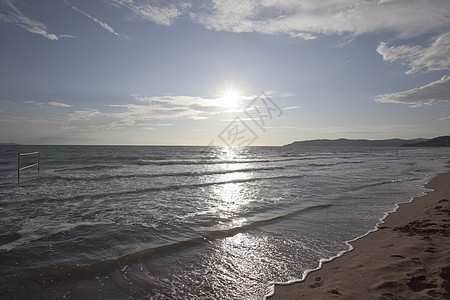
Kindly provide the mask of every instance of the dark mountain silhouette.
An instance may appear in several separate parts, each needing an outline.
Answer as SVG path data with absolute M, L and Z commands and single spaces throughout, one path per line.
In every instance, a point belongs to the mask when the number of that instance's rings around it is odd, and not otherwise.
M 411 143 L 407 143 L 400 145 L 403 147 L 450 147 L 450 136 L 442 136 L 420 142 Z
M 286 145 L 286 147 L 299 146 L 343 146 L 351 147 L 349 146 L 364 147 L 399 147 L 404 145 L 417 144 L 428 141 L 427 139 L 419 138 L 407 140 L 398 138 L 382 140 L 353 139 L 340 138 L 340 139 L 331 140 L 327 139 L 310 140 L 302 141 L 296 141 L 290 144 Z

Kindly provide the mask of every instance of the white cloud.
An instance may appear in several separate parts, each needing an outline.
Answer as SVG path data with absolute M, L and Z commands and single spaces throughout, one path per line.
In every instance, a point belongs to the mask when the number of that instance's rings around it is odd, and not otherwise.
M 31 100 L 32 101 L 23 101 L 24 104 L 32 104 L 38 106 L 43 106 L 44 104 L 44 103 Z
M 206 119 L 216 114 L 225 113 L 224 106 L 220 97 L 212 99 L 202 97 L 178 95 L 180 96 L 134 96 L 134 103 L 108 105 L 109 109 L 95 109 L 75 110 L 65 116 L 52 119 L 53 122 L 64 124 L 64 128 L 89 130 L 100 129 L 108 129 L 123 128 L 133 126 L 145 127 L 151 129 L 173 126 L 171 122 L 165 122 L 165 120 L 181 119 L 198 120 Z M 44 103 L 31 100 L 21 102 L 26 105 L 63 107 L 68 108 L 73 106 L 62 102 L 53 101 Z M 248 101 L 254 99 L 254 97 L 246 96 L 241 96 L 244 107 Z M 32 119 L 22 118 L 21 121 L 32 122 Z M 0 100 L 1 103 L 10 103 L 5 100 Z M 15 119 L 7 118 L 11 121 L 18 121 Z M 161 122 L 153 122 L 156 120 L 161 120 Z
M 113 0 L 113 3 L 117 6 L 127 7 L 129 9 L 137 16 L 155 23 L 161 25 L 169 26 L 181 15 L 181 11 L 190 7 L 190 3 L 181 2 L 178 9 L 174 4 L 168 4 L 167 1 L 152 1 L 153 3 L 149 4 L 148 1 L 136 0 Z
M 71 107 L 73 106 L 60 102 L 53 101 L 46 103 L 51 106 L 64 107 Z M 38 106 L 42 106 L 46 105 L 42 102 L 40 102 L 32 100 L 27 100 L 22 102 L 25 104 L 32 104 Z
M 89 120 L 96 116 L 100 115 L 100 112 L 97 110 L 84 110 L 80 111 L 76 111 L 71 114 L 68 115 L 67 120 L 67 121 L 71 122 L 76 121 L 80 121 L 80 120 L 84 121 Z
M 138 124 L 138 126 L 148 126 L 153 128 L 152 126 L 162 127 L 166 127 L 173 126 L 173 124 L 169 123 L 155 123 L 157 124 L 151 123 L 140 123 L 142 124 Z
M 450 121 L 450 116 L 445 117 L 439 118 L 439 121 Z
M 4 103 L 15 104 L 14 102 L 7 100 L 0 100 L 0 103 Z
M 136 122 L 140 121 L 157 120 L 164 120 L 177 119 L 181 118 L 195 120 L 201 120 L 206 119 L 213 115 L 224 112 L 224 104 L 221 98 L 210 99 L 201 97 L 187 96 L 180 95 L 178 96 L 133 96 L 138 103 L 115 105 L 110 105 L 110 107 L 121 109 L 120 112 L 104 114 L 104 116 L 120 120 L 110 123 L 107 127 L 112 128 L 125 124 L 132 125 Z M 253 100 L 255 97 L 241 96 L 242 101 Z M 159 125 L 151 124 L 151 126 L 170 126 L 173 124 L 161 123 Z
M 399 60 L 407 63 L 410 69 L 406 73 L 408 74 L 415 73 L 422 70 L 429 71 L 450 69 L 450 31 L 439 36 L 427 47 L 417 46 L 419 45 L 411 46 L 406 45 L 398 46 L 388 46 L 388 43 L 384 42 L 380 43 L 377 48 L 377 52 L 382 55 L 384 61 L 395 61 Z
M 63 34 L 58 36 L 60 37 L 58 38 L 75 38 L 76 36 L 68 34 Z
M 292 37 L 297 38 L 301 38 L 305 40 L 311 40 L 317 38 L 316 36 L 311 34 L 312 33 L 310 33 L 301 32 L 296 34 L 292 34 L 291 33 Z
M 284 111 L 296 109 L 300 109 L 300 107 L 296 106 L 292 106 L 283 108 L 281 109 Z
M 412 37 L 448 25 L 450 20 L 450 1 L 442 0 L 425 2 L 417 0 L 381 1 L 339 0 L 328 1 L 306 0 L 302 1 L 286 0 L 212 0 L 210 4 L 203 3 L 191 11 L 192 20 L 210 29 L 237 32 L 258 32 L 270 34 L 283 33 L 304 38 L 312 38 L 317 34 L 341 34 L 345 33 L 356 35 L 383 30 L 389 30 L 395 32 L 401 37 Z
M 64 103 L 52 101 L 53 102 L 48 102 L 48 104 L 52 106 L 63 107 L 71 107 L 73 106 Z
M 100 126 L 100 128 L 108 128 L 106 129 L 121 128 L 131 126 L 135 124 L 135 120 L 131 118 L 126 117 L 119 120 L 108 123 L 106 126 Z
M 206 118 L 201 115 L 206 113 L 205 111 L 197 110 L 184 106 L 164 107 L 158 104 L 125 104 L 121 105 L 110 105 L 111 107 L 122 108 L 124 111 L 116 113 L 111 113 L 107 116 L 124 120 L 132 120 L 136 121 L 141 120 L 162 120 L 167 119 L 186 118 L 196 120 Z
M 186 18 L 209 29 L 234 32 L 257 32 L 265 34 L 288 34 L 293 37 L 308 40 L 314 39 L 321 34 L 344 34 L 347 39 L 366 33 L 376 32 L 386 30 L 394 32 L 401 38 L 413 37 L 429 32 L 437 32 L 443 28 L 448 28 L 450 21 L 450 1 L 446 0 L 425 1 L 421 0 L 399 0 L 395 1 L 377 0 L 332 0 L 328 1 L 306 0 L 220 0 L 200 1 L 188 0 L 184 1 L 166 0 L 109 0 L 111 4 L 120 9 L 125 8 L 135 17 L 150 21 L 160 25 L 168 26 L 174 23 L 178 18 Z M 64 37 L 74 37 L 71 35 L 57 35 L 50 32 L 44 24 L 26 16 L 19 10 L 15 4 L 19 0 L 2 0 L 0 4 L 0 22 L 15 24 L 30 32 L 40 35 L 48 39 L 55 40 Z M 112 34 L 119 35 L 110 25 L 65 1 L 72 9 L 84 15 Z
M 53 119 L 48 119 L 32 118 L 20 116 L 7 115 L 9 116 L 6 116 L 1 118 L 1 122 L 14 123 L 21 123 L 40 124 L 57 124 L 57 121 Z
M 54 34 L 49 32 L 46 26 L 42 23 L 38 21 L 28 17 L 19 10 L 14 3 L 14 0 L 5 0 L 0 3 L 0 7 L 3 6 L 3 10 L 8 14 L 0 13 L 0 21 L 6 23 L 11 23 L 16 25 L 31 33 L 37 34 L 42 36 L 50 40 L 59 40 L 58 36 Z
M 209 107 L 220 106 L 217 99 L 210 99 L 201 97 L 187 96 L 153 96 L 149 97 L 141 96 L 137 96 L 134 98 L 140 102 L 157 103 L 165 104 L 173 106 L 196 106 Z
M 195 96 L 187 96 L 183 95 L 173 96 L 139 96 L 133 95 L 134 101 L 130 103 L 107 105 L 108 109 L 101 108 L 95 109 L 74 110 L 62 117 L 53 118 L 52 121 L 64 124 L 64 128 L 81 129 L 86 130 L 123 128 L 133 126 L 145 127 L 151 129 L 173 126 L 173 123 L 166 121 L 177 119 L 200 120 L 207 119 L 214 115 L 227 114 L 226 107 L 220 97 L 216 98 L 207 98 Z M 73 106 L 62 102 L 53 101 L 44 103 L 31 100 L 22 102 L 28 105 L 61 107 L 68 108 Z M 233 111 L 237 113 L 244 108 L 258 96 L 241 96 L 241 107 Z M 297 107 L 288 107 L 285 109 L 294 109 Z M 45 110 L 50 113 L 55 111 L 49 110 Z M 273 91 L 268 94 L 277 94 Z M 7 102 L 5 99 L 0 102 Z M 281 95 L 291 95 L 285 93 Z
M 68 5 L 75 11 L 79 12 L 84 15 L 90 19 L 94 22 L 98 24 L 103 28 L 109 32 L 117 36 L 119 36 L 119 34 L 110 26 L 107 23 L 103 22 L 87 13 L 84 11 L 74 6 L 67 1 L 65 0 L 64 2 Z
M 395 103 L 408 104 L 414 107 L 420 106 L 426 104 L 430 105 L 435 103 L 442 102 L 446 102 L 450 101 L 450 76 L 443 76 L 440 80 L 432 82 L 431 83 L 421 87 L 397 93 L 381 95 L 376 98 L 376 101 L 386 103 Z

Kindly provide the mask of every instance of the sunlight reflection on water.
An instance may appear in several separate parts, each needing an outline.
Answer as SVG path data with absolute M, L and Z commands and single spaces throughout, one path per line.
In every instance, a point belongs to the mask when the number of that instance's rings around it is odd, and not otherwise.
M 224 220 L 229 229 L 238 229 L 236 234 L 225 238 L 218 243 L 214 248 L 213 253 L 208 262 L 214 271 L 214 275 L 211 279 L 216 281 L 213 286 L 230 289 L 239 282 L 243 285 L 248 287 L 248 297 L 255 298 L 255 290 L 250 291 L 263 280 L 265 275 L 269 270 L 270 264 L 267 264 L 266 253 L 270 247 L 268 244 L 267 237 L 263 235 L 256 235 L 245 232 L 240 232 L 239 228 L 245 227 L 250 222 L 245 216 L 246 207 L 252 202 L 251 195 L 255 193 L 254 187 L 247 182 L 236 182 L 248 179 L 253 178 L 253 172 L 234 172 L 223 174 L 223 181 L 231 183 L 214 186 L 213 189 L 217 203 L 217 212 L 222 220 Z M 240 156 L 241 149 L 229 147 L 225 147 L 221 149 L 221 159 L 228 161 Z M 245 297 L 242 290 L 236 293 L 240 297 Z M 229 170 L 230 166 L 224 163 L 223 170 Z
M 221 220 L 228 220 L 229 227 L 240 227 L 246 222 L 246 218 L 232 219 L 236 216 L 240 215 L 244 206 L 250 201 L 247 196 L 249 192 L 247 183 L 236 182 L 252 178 L 254 176 L 253 172 L 248 172 L 244 173 L 240 172 L 233 172 L 231 173 L 226 173 L 222 175 L 222 182 L 230 182 L 225 184 L 219 185 L 213 187 L 213 193 L 215 194 L 217 201 L 217 211 Z M 242 148 L 228 147 L 222 147 L 218 153 L 221 159 L 228 161 L 238 157 L 242 151 Z M 223 164 L 223 171 L 232 170 L 232 166 L 228 164 Z

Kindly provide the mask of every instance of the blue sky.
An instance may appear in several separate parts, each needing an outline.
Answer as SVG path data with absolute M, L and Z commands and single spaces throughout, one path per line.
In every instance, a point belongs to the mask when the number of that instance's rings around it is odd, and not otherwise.
M 312 0 L 238 0 L 208 1 L 80 0 L 51 1 L 0 0 L 0 141 L 32 144 L 234 145 L 281 145 L 297 140 L 324 138 L 365 138 L 369 139 L 431 137 L 450 134 L 450 1 L 379 0 L 365 1 L 341 0 L 320 1 Z

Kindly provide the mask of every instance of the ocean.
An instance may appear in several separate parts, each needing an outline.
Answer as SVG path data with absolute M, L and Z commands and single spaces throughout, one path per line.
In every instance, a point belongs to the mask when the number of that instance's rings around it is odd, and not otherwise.
M 0 149 L 0 299 L 263 299 L 272 292 L 274 283 L 300 280 L 310 270 L 318 268 L 320 263 L 340 255 L 351 248 L 347 242 L 362 236 L 375 229 L 377 224 L 400 203 L 408 201 L 427 192 L 424 185 L 439 172 L 443 172 L 450 153 L 448 149 L 388 148 L 260 147 L 96 146 L 35 146 L 3 145 Z M 39 173 L 36 167 L 21 171 L 19 184 L 17 180 L 17 152 L 40 152 L 42 166 Z M 36 156 L 22 156 L 21 166 L 35 162 Z

